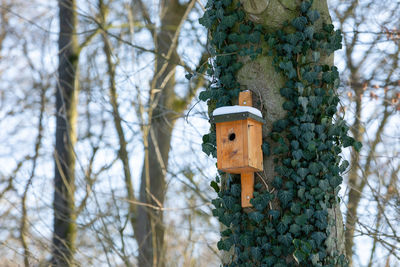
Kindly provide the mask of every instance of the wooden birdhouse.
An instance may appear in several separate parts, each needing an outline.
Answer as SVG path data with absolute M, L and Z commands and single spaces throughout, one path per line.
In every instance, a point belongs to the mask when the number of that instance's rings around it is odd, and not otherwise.
M 217 156 L 217 165 L 219 170 L 230 173 L 241 174 L 242 190 L 242 207 L 251 207 L 250 200 L 253 196 L 254 178 L 254 172 L 263 171 L 262 136 L 262 126 L 264 122 L 261 112 L 257 109 L 252 107 L 251 92 L 247 91 L 240 93 L 239 99 L 239 106 L 231 106 L 221 107 L 214 110 L 212 119 L 216 126 Z

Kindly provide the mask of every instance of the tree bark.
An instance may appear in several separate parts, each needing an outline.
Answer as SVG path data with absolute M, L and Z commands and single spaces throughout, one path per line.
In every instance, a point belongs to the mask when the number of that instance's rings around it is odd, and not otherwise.
M 52 264 L 55 266 L 74 266 L 74 246 L 76 234 L 74 193 L 75 189 L 74 181 L 75 179 L 75 160 L 74 145 L 76 141 L 76 132 L 77 98 L 78 94 L 77 75 L 79 49 L 77 41 L 76 30 L 77 25 L 76 4 L 75 0 L 59 0 L 59 56 L 58 79 L 56 91 L 56 132 L 55 157 L 54 198 L 53 205 L 54 213 L 53 252 Z

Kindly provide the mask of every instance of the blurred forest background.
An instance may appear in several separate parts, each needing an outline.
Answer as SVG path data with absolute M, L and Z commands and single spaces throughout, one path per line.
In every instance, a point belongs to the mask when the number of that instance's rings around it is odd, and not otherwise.
M 202 135 L 209 130 L 207 106 L 198 100 L 198 93 L 207 85 L 207 77 L 200 71 L 207 61 L 207 31 L 197 23 L 204 12 L 205 0 L 162 0 L 72 0 L 44 1 L 0 0 L 0 266 L 47 266 L 51 263 L 84 266 L 219 266 L 219 254 L 216 248 L 220 226 L 211 213 L 211 200 L 216 196 L 209 183 L 216 174 L 215 161 L 201 152 Z M 334 57 L 341 74 L 341 114 L 347 118 L 353 136 L 364 144 L 360 154 L 345 150 L 344 157 L 351 162 L 341 193 L 346 232 L 346 252 L 355 266 L 400 266 L 400 183 L 400 2 L 392 0 L 329 0 L 329 4 L 334 24 L 344 33 L 343 48 Z M 194 75 L 189 82 L 184 76 L 189 73 Z

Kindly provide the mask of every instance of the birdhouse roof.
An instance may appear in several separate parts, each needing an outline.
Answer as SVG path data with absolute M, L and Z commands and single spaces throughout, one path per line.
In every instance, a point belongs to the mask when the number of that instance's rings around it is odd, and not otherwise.
M 239 120 L 243 120 L 248 118 L 252 118 L 253 119 L 260 122 L 265 123 L 265 122 L 262 117 L 261 111 L 253 107 L 247 106 L 242 106 L 236 105 L 234 106 L 226 106 L 218 108 L 213 111 L 212 118 L 211 118 L 214 123 L 222 122 Z

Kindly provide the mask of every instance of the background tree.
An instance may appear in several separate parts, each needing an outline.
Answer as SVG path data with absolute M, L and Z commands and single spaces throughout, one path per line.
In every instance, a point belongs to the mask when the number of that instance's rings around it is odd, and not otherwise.
M 365 263 L 369 266 L 377 266 L 384 263 L 392 254 L 397 258 L 398 227 L 392 223 L 390 218 L 398 218 L 398 210 L 395 206 L 398 198 L 399 148 L 398 144 L 399 128 L 390 126 L 396 124 L 399 107 L 399 75 L 398 71 L 399 57 L 399 47 L 398 34 L 396 28 L 399 21 L 393 18 L 398 18 L 399 3 L 388 1 L 361 3 L 354 1 L 343 3 L 337 2 L 333 9 L 339 25 L 344 34 L 344 50 L 339 55 L 340 64 L 343 64 L 341 93 L 344 100 L 342 112 L 351 120 L 351 130 L 354 137 L 363 142 L 363 151 L 359 154 L 351 152 L 351 166 L 347 175 L 348 179 L 348 187 L 345 194 L 346 198 L 346 253 L 350 260 L 354 260 L 354 267 Z M 371 251 L 368 264 L 364 252 L 359 254 L 361 247 L 354 242 L 358 238 L 360 244 L 364 243 L 363 239 L 368 242 L 372 241 Z M 382 10 L 378 15 L 373 11 Z M 380 261 L 383 255 L 384 261 Z
M 75 248 L 76 228 L 75 222 L 76 218 L 75 209 L 75 201 L 74 197 L 75 191 L 75 155 L 74 148 L 76 140 L 76 122 L 78 98 L 78 82 L 77 73 L 79 54 L 79 48 L 77 38 L 77 19 L 76 2 L 73 0 L 59 1 L 59 52 L 58 85 L 56 91 L 56 113 L 57 117 L 56 126 L 55 156 L 54 201 L 53 205 L 54 213 L 53 254 L 53 259 L 52 261 L 55 266 L 74 266 L 73 256 Z

